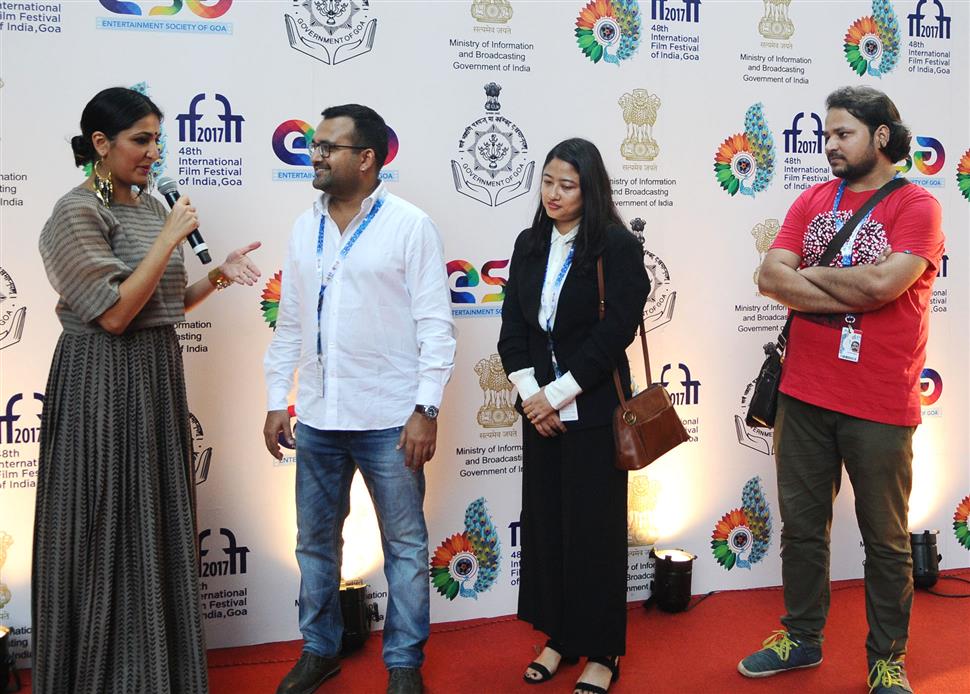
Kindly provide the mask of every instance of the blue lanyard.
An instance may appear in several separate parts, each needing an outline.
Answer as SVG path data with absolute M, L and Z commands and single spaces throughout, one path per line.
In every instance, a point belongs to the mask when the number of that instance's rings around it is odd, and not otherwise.
M 551 303 L 549 315 L 546 320 L 547 344 L 550 354 L 556 378 L 562 377 L 555 355 L 553 339 L 552 338 L 552 320 L 556 312 L 558 301 L 558 293 L 571 266 L 574 257 L 575 247 L 575 243 L 572 243 L 563 264 L 554 280 L 553 286 L 551 290 Z M 545 286 L 549 271 L 549 262 L 547 259 L 547 264 L 543 279 L 542 288 L 541 292 L 545 293 Z M 552 249 L 550 244 L 550 260 Z
M 325 278 L 322 275 L 322 261 L 326 214 L 321 215 L 319 227 L 316 251 L 316 260 L 317 272 L 320 279 L 320 285 L 317 308 L 317 321 L 318 325 L 316 347 L 318 364 L 322 367 L 322 307 L 326 288 L 333 279 L 343 260 L 347 257 L 361 235 L 381 208 L 383 203 L 383 198 L 376 201 L 369 212 L 362 221 L 352 235 L 340 250 L 330 270 Z
M 843 245 L 841 250 L 842 260 L 842 266 L 847 267 L 851 266 L 852 258 L 851 250 L 859 229 L 862 227 L 872 214 L 871 209 L 856 226 L 850 236 Z M 833 215 L 836 234 L 843 228 L 845 221 L 838 218 L 837 212 L 846 187 L 846 181 L 843 179 L 840 184 L 833 205 Z M 895 179 L 899 175 L 897 171 L 893 178 Z

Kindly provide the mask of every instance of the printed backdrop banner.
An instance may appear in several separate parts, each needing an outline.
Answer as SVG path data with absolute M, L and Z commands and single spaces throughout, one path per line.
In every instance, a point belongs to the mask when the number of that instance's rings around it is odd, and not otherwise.
M 391 190 L 430 212 L 443 234 L 458 338 L 456 368 L 442 406 L 437 457 L 426 468 L 433 620 L 437 622 L 514 613 L 519 573 L 520 423 L 495 347 L 512 243 L 536 211 L 543 158 L 553 144 L 572 135 L 594 140 L 606 159 L 619 211 L 642 241 L 653 288 L 644 312 L 655 373 L 671 392 L 692 440 L 629 480 L 629 598 L 644 599 L 651 589 L 650 547 L 680 547 L 695 554 L 693 592 L 780 584 L 778 512 L 770 431 L 746 429 L 742 418 L 764 344 L 780 330 L 786 311 L 757 292 L 756 270 L 798 192 L 829 177 L 823 133 L 825 95 L 841 85 L 871 84 L 892 96 L 914 134 L 912 155 L 898 165 L 907 178 L 933 192 L 943 206 L 947 248 L 933 295 L 930 342 L 921 384 L 924 422 L 916 433 L 911 528 L 937 530 L 943 568 L 970 566 L 970 452 L 968 448 L 968 218 L 970 214 L 970 95 L 967 44 L 970 8 L 964 0 L 913 0 L 861 2 L 649 0 L 550 1 L 466 0 L 452 2 L 165 0 L 0 1 L 0 623 L 14 628 L 13 651 L 23 665 L 29 659 L 31 546 L 39 431 L 48 366 L 60 330 L 36 241 L 56 199 L 84 179 L 69 151 L 84 104 L 104 86 L 137 86 L 164 110 L 162 169 L 199 208 L 203 232 L 216 257 L 255 239 L 264 280 L 258 288 L 234 287 L 213 297 L 178 326 L 188 381 L 200 521 L 202 597 L 210 646 L 219 647 L 298 638 L 293 451 L 279 465 L 263 448 L 261 430 L 266 407 L 260 364 L 274 325 L 281 268 L 291 224 L 314 195 L 306 143 L 326 105 L 366 103 L 384 115 L 393 135 L 383 178 Z M 346 533 L 344 577 L 365 580 L 376 629 L 382 628 L 387 596 L 377 527 L 365 489 L 357 478 Z M 848 483 L 835 504 L 832 577 L 861 577 L 863 556 Z M 636 342 L 629 351 L 638 383 L 646 383 Z M 206 270 L 187 258 L 192 280 Z

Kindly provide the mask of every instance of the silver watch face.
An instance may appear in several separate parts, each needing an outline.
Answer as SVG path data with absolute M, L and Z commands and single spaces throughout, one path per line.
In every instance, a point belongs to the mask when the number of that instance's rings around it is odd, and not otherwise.
M 430 419 L 436 419 L 439 413 L 439 409 L 434 406 L 421 406 L 421 411 L 424 415 Z

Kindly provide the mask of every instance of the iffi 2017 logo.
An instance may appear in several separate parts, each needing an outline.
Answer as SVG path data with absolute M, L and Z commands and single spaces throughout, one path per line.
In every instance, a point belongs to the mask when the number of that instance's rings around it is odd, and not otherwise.
M 907 15 L 909 37 L 918 38 L 949 39 L 951 18 L 946 14 L 941 0 L 932 0 L 932 4 L 926 0 L 919 0 L 913 13 Z M 936 8 L 934 16 L 927 17 L 923 7 L 930 3 Z
M 736 567 L 750 569 L 752 564 L 760 562 L 765 556 L 770 545 L 772 528 L 770 508 L 766 499 L 760 477 L 754 477 L 745 484 L 742 493 L 742 506 L 725 513 L 716 524 L 712 535 L 711 546 L 716 562 L 726 570 L 730 570 Z
M 683 378 L 676 382 L 683 386 L 683 391 L 672 391 L 669 385 L 675 381 L 668 379 L 668 372 L 674 370 L 673 365 L 668 363 L 663 366 L 659 380 L 662 385 L 670 391 L 671 401 L 676 405 L 686 406 L 699 404 L 699 390 L 701 382 L 692 378 L 691 372 L 687 365 L 681 362 L 677 366 L 677 370 L 683 374 Z
M 458 144 L 458 159 L 452 160 L 451 165 L 456 191 L 491 207 L 500 205 L 530 192 L 536 161 L 528 159 L 528 143 L 522 131 L 510 120 L 502 115 L 499 97 L 502 87 L 493 81 L 483 86 L 487 97 L 484 107 L 486 113 L 465 128 Z
M 844 39 L 843 51 L 850 66 L 859 76 L 866 74 L 879 77 L 892 71 L 898 62 L 900 45 L 900 31 L 897 17 L 889 0 L 872 0 L 872 15 L 861 17 L 849 27 Z
M 576 21 L 575 33 L 579 48 L 594 63 L 601 61 L 618 65 L 621 61 L 631 58 L 639 47 L 642 32 L 639 0 L 592 0 L 582 9 Z
M 784 131 L 784 149 L 787 154 L 822 154 L 824 150 L 824 130 L 821 117 L 812 111 L 807 117 L 805 112 L 799 112 L 794 117 L 790 128 Z M 809 117 L 815 128 L 805 129 L 802 125 L 802 121 Z
M 970 148 L 962 156 L 957 167 L 957 181 L 959 190 L 965 199 L 970 201 Z
M 283 14 L 289 45 L 294 49 L 328 65 L 336 65 L 371 51 L 373 47 L 377 25 L 377 18 L 369 18 L 370 0 L 292 0 L 292 7 Z
M 501 546 L 499 537 L 493 521 L 488 512 L 486 501 L 483 496 L 469 504 L 465 513 L 465 530 L 444 540 L 434 552 L 430 565 L 430 579 L 433 586 L 442 596 L 451 601 L 458 597 L 477 599 L 478 593 L 489 590 L 497 581 L 501 555 Z
M 772 180 L 775 161 L 774 144 L 772 134 L 764 117 L 762 103 L 757 103 L 748 108 L 745 119 L 744 132 L 733 135 L 725 140 L 716 151 L 714 167 L 716 178 L 721 187 L 733 197 L 739 192 L 753 197 L 767 188 Z
M 176 120 L 179 126 L 179 140 L 184 143 L 242 143 L 242 125 L 245 119 L 243 116 L 233 113 L 229 100 L 223 95 L 217 93 L 213 95 L 215 101 L 220 105 L 222 113 L 217 116 L 221 124 L 217 126 L 199 125 L 204 115 L 198 112 L 200 103 L 206 100 L 205 92 L 194 96 L 190 102 L 188 112 L 176 116 Z

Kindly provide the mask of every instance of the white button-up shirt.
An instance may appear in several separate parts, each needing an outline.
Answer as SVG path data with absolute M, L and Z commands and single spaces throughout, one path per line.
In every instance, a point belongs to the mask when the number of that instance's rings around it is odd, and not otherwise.
M 442 242 L 432 220 L 418 208 L 387 191 L 383 182 L 363 201 L 359 213 L 349 222 L 343 235 L 328 214 L 329 196 L 323 194 L 294 224 L 282 275 L 280 303 L 275 333 L 264 358 L 268 410 L 286 410 L 295 370 L 298 374 L 296 413 L 300 422 L 320 430 L 374 430 L 402 426 L 417 405 L 440 406 L 443 390 L 454 368 L 455 339 Z M 379 198 L 382 206 L 345 257 L 325 292 L 319 324 L 322 358 L 317 357 L 318 318 L 317 307 L 319 288 L 339 253 Z M 326 217 L 322 256 L 318 271 L 317 244 L 321 215 Z

